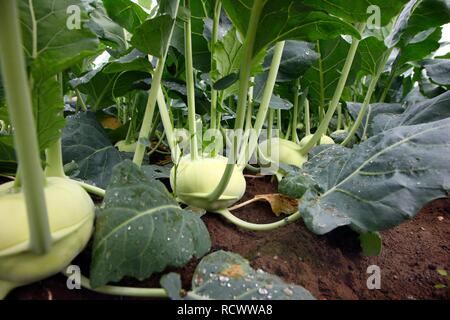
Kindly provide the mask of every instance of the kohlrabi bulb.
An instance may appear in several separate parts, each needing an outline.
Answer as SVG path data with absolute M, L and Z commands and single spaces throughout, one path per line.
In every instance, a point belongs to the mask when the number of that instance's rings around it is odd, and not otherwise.
M 266 161 L 268 160 L 274 163 L 277 162 L 282 164 L 291 165 L 295 166 L 300 167 L 307 161 L 307 156 L 300 153 L 301 147 L 295 143 L 291 141 L 285 139 L 277 138 L 271 138 L 273 139 L 263 141 L 259 146 L 259 150 L 262 155 Z M 271 151 L 269 156 L 268 143 L 271 142 Z
M 193 207 L 206 209 L 213 212 L 218 210 L 227 208 L 242 198 L 246 189 L 246 182 L 242 172 L 236 165 L 230 180 L 222 196 L 218 200 L 211 202 L 206 197 L 218 186 L 228 162 L 228 158 L 221 156 L 217 156 L 213 158 L 202 158 L 195 160 L 191 160 L 190 154 L 181 158 L 178 165 L 173 167 L 171 171 L 170 183 L 178 198 L 183 202 Z
M 324 134 L 320 140 L 319 145 L 330 144 L 335 144 L 334 140 L 330 137 Z M 313 135 L 311 134 L 306 136 L 300 141 L 299 146 L 302 147 L 304 146 L 312 139 Z
M 12 183 L 7 183 L 0 186 L 0 299 L 7 295 L 9 291 L 16 287 L 32 283 L 43 279 L 62 271 L 83 249 L 89 240 L 93 229 L 95 206 L 89 195 L 76 183 L 68 179 L 52 177 L 46 180 L 46 185 L 44 190 L 53 245 L 48 253 L 39 256 L 29 250 L 30 243 L 26 204 L 24 194 L 16 191 Z
M 135 152 L 137 144 L 136 142 L 129 144 L 127 144 L 125 140 L 121 140 L 115 144 L 115 146 L 119 151 L 124 152 L 128 152 L 130 153 Z

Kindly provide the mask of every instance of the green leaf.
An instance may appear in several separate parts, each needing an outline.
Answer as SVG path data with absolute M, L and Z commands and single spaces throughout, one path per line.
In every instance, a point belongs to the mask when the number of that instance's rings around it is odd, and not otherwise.
M 390 121 L 394 118 L 397 117 L 405 111 L 405 108 L 401 104 L 393 103 L 376 103 L 368 105 L 368 110 L 364 116 L 361 124 L 356 133 L 360 139 L 362 138 L 364 127 L 367 122 L 368 124 L 367 133 L 369 137 L 384 130 L 384 125 Z M 346 103 L 347 109 L 354 120 L 357 118 L 360 111 L 362 107 L 362 103 Z M 375 124 L 373 119 L 378 116 L 380 116 Z
M 62 140 L 62 148 L 64 165 L 74 161 L 78 166 L 78 170 L 77 175 L 72 177 L 81 180 L 88 181 L 97 186 L 104 188 L 107 186 L 111 178 L 111 172 L 113 167 L 122 161 L 119 151 L 110 142 L 105 132 L 96 119 L 94 113 L 82 113 L 67 118 L 67 124 L 63 131 Z
M 387 49 L 383 41 L 378 40 L 376 37 L 368 37 L 361 41 L 359 45 L 357 53 L 361 61 L 361 68 L 366 74 L 375 75 L 377 74 L 378 68 L 380 64 L 383 59 Z
M 300 200 L 299 210 L 307 227 L 317 234 L 324 234 L 340 226 L 349 225 L 360 233 L 378 231 L 394 227 L 411 218 L 428 202 L 440 197 L 445 197 L 450 189 L 450 164 L 447 156 L 450 151 L 450 117 L 443 120 L 423 124 L 400 126 L 383 132 L 365 141 L 351 150 L 337 145 L 330 146 L 313 156 L 302 168 L 302 172 L 309 174 L 317 183 L 321 190 L 309 189 Z
M 86 12 L 82 11 L 83 3 L 81 0 L 32 0 L 28 1 L 18 1 L 19 5 L 23 39 L 26 57 L 31 60 L 31 71 L 36 84 L 64 70 L 87 57 L 97 54 L 99 42 L 97 38 L 89 29 L 84 26 L 87 16 Z M 77 11 L 71 12 L 70 9 L 76 8 L 81 12 L 81 22 L 80 27 L 68 28 L 74 18 L 77 18 Z
M 441 28 L 432 28 L 425 33 L 429 35 L 423 39 L 420 37 L 414 37 L 418 40 L 412 39 L 405 47 L 401 48 L 400 52 L 398 55 L 394 64 L 396 66 L 394 71 L 398 74 L 402 73 L 401 72 L 401 68 L 405 63 L 411 62 L 418 61 L 430 55 L 440 48 L 440 44 L 439 42 L 442 36 Z
M 148 15 L 141 7 L 130 0 L 103 0 L 103 4 L 107 12 L 109 17 L 118 24 L 133 34 L 138 27 L 147 19 Z
M 239 80 L 239 74 L 237 73 L 232 73 L 218 80 L 213 84 L 213 88 L 216 90 L 224 90 L 228 88 L 234 84 Z
M 312 108 L 320 106 L 325 110 L 334 93 L 338 82 L 341 75 L 341 71 L 344 65 L 350 46 L 345 40 L 340 37 L 338 39 L 317 42 L 317 47 L 320 57 L 316 63 L 305 74 L 301 81 L 302 88 L 306 88 L 309 87 L 309 96 Z M 358 57 L 355 57 L 354 61 L 347 83 L 352 83 L 358 70 L 359 62 Z
M 356 29 L 350 24 L 338 18 L 321 11 L 314 11 L 314 9 L 304 4 L 304 1 L 292 0 L 279 0 L 275 1 L 266 1 L 259 20 L 254 48 L 254 57 L 264 49 L 272 46 L 277 42 L 284 40 L 296 40 L 313 41 L 325 39 L 332 39 L 344 34 L 351 35 L 359 38 L 360 36 Z M 253 0 L 222 0 L 223 6 L 232 22 L 237 28 L 242 35 L 246 35 L 250 17 L 251 9 L 253 5 Z
M 426 68 L 427 76 L 434 82 L 438 84 L 443 85 L 450 86 L 450 60 L 446 59 L 430 59 L 422 61 L 422 65 Z
M 35 117 L 40 150 L 42 151 L 49 147 L 61 137 L 61 131 L 65 125 L 65 120 L 62 114 L 64 109 L 64 104 L 59 82 L 54 78 L 50 78 L 42 82 L 35 85 L 32 92 L 33 100 L 33 110 Z
M 360 22 L 366 22 L 373 13 L 370 7 L 375 6 L 379 9 L 381 21 L 381 25 L 385 25 L 389 23 L 393 17 L 397 15 L 407 0 L 368 0 L 364 1 L 358 0 L 339 0 L 327 1 L 307 0 L 303 0 L 304 3 L 316 9 L 326 11 L 329 13 L 342 18 L 346 21 L 353 23 Z
M 126 160 L 114 168 L 111 181 L 108 186 L 102 207 L 98 213 L 93 248 L 91 268 L 91 283 L 93 287 L 99 287 L 108 283 L 120 281 L 123 277 L 128 276 L 142 280 L 169 267 L 182 267 L 194 256 L 199 258 L 209 251 L 211 243 L 208 232 L 200 217 L 180 208 L 161 182 L 150 178 L 130 161 Z
M 170 42 L 170 38 L 172 27 L 175 22 L 170 15 L 164 14 L 152 19 L 147 20 L 138 27 L 136 29 L 130 42 L 136 48 L 143 52 L 159 58 L 163 56 Z
M 450 91 L 448 91 L 436 97 L 417 104 L 412 104 L 406 108 L 406 109 L 401 115 L 395 116 L 386 116 L 386 114 L 379 114 L 374 117 L 371 126 L 371 130 L 372 134 L 377 134 L 385 130 L 400 126 L 405 126 L 428 123 L 448 118 L 450 118 L 450 110 L 449 106 L 450 96 Z
M 103 72 L 106 73 L 118 73 L 126 71 L 137 71 L 148 72 L 149 74 L 153 71 L 153 67 L 148 59 L 148 55 L 145 54 L 136 49 L 132 49 L 131 52 L 127 53 L 124 55 L 114 60 L 110 60 L 108 64 L 104 67 Z
M 86 102 L 91 107 L 94 112 L 116 104 L 115 98 L 120 97 L 125 95 L 135 88 L 135 83 L 141 80 L 147 79 L 150 75 L 148 72 L 132 71 L 125 71 L 130 65 L 120 65 L 119 67 L 116 60 L 113 64 L 112 69 L 123 69 L 124 71 L 115 73 L 103 72 L 104 68 L 109 64 L 104 64 L 95 69 L 88 72 L 78 78 L 70 80 L 69 83 L 72 87 L 78 89 L 83 93 L 88 95 Z M 131 64 L 132 67 L 129 69 L 135 69 L 135 65 Z
M 406 45 L 419 33 L 434 27 L 438 27 L 450 22 L 450 3 L 446 0 L 410 0 L 399 15 L 394 25 L 391 33 L 385 41 L 387 46 L 390 47 L 397 46 L 402 47 Z
M 195 270 L 192 280 L 192 290 L 183 295 L 182 291 L 181 282 L 179 274 L 171 273 L 163 276 L 161 280 L 161 285 L 165 288 L 172 299 L 201 300 L 209 299 L 220 300 L 311 300 L 315 299 L 310 292 L 300 286 L 286 283 L 276 276 L 267 273 L 259 269 L 255 270 L 251 267 L 248 261 L 237 254 L 224 251 L 217 251 L 203 258 Z
M 447 286 L 443 284 L 436 284 L 434 287 L 437 289 L 442 289 L 447 288 Z
M 377 232 L 368 232 L 360 234 L 359 238 L 360 240 L 360 244 L 364 255 L 369 256 L 377 256 L 381 254 L 382 246 L 382 240 L 381 235 Z
M 99 37 L 102 42 L 111 48 L 107 51 L 111 52 L 114 47 L 118 52 L 122 52 L 126 50 L 126 42 L 124 30 L 121 26 L 112 20 L 108 15 L 104 7 L 102 2 L 97 1 L 92 4 L 94 6 L 89 13 L 90 20 L 87 22 L 87 26 Z

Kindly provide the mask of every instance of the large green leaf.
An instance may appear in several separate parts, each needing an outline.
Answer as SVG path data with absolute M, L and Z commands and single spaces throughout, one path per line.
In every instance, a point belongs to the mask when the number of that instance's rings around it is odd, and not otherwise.
M 439 42 L 442 36 L 441 28 L 433 28 L 422 34 L 427 36 L 422 38 L 421 34 L 411 40 L 406 46 L 401 49 L 395 61 L 395 68 L 394 72 L 398 74 L 402 72 L 402 66 L 407 63 L 417 61 L 422 59 L 430 55 L 440 48 L 440 44 Z
M 131 40 L 131 44 L 142 52 L 147 53 L 159 58 L 163 56 L 170 42 L 171 31 L 175 21 L 170 15 L 164 14 L 149 20 L 147 20 L 138 27 L 137 27 Z
M 399 15 L 393 27 L 392 32 L 385 42 L 388 47 L 398 46 L 403 47 L 418 34 L 431 28 L 438 27 L 450 22 L 450 2 L 447 0 L 410 0 Z
M 132 33 L 147 19 L 148 15 L 141 7 L 130 0 L 103 0 L 103 4 L 107 12 L 109 17 L 114 21 L 127 30 Z
M 336 145 L 321 150 L 306 163 L 299 174 L 307 175 L 316 182 L 316 186 L 308 189 L 301 198 L 299 209 L 305 223 L 309 229 L 318 234 L 324 234 L 340 226 L 349 225 L 359 232 L 377 231 L 393 227 L 413 217 L 427 202 L 440 197 L 445 197 L 450 189 L 450 163 L 447 158 L 450 151 L 450 117 L 439 121 L 422 124 L 396 127 L 379 134 L 351 149 Z
M 362 137 L 365 125 L 367 122 L 367 135 L 372 136 L 374 132 L 380 133 L 381 131 L 378 126 L 378 120 L 376 124 L 373 123 L 373 119 L 378 116 L 380 120 L 379 123 L 383 123 L 387 122 L 403 113 L 405 109 L 401 104 L 397 103 L 376 103 L 368 105 L 368 110 L 364 116 L 362 122 L 356 133 L 360 139 Z M 362 103 L 347 103 L 346 105 L 349 112 L 355 121 L 362 107 Z
M 126 65 L 126 57 L 125 60 L 116 60 L 109 64 L 104 64 L 86 73 L 81 77 L 68 81 L 73 88 L 77 88 L 81 92 L 88 95 L 86 102 L 92 109 L 93 111 L 97 111 L 115 104 L 115 98 L 123 96 L 135 88 L 134 86 L 137 81 L 143 80 L 148 78 L 151 75 L 143 69 L 140 71 L 132 71 L 137 68 L 134 62 Z M 117 72 L 111 73 L 111 70 L 123 70 Z M 104 73 L 104 69 L 110 67 L 112 68 L 110 69 L 106 69 Z
M 31 69 L 35 83 L 38 83 L 64 70 L 72 65 L 88 56 L 95 55 L 98 51 L 99 42 L 97 38 L 89 29 L 84 26 L 88 15 L 83 10 L 83 1 L 79 0 L 30 0 L 28 1 L 18 1 L 21 19 L 24 48 L 27 58 L 31 60 Z M 82 20 L 79 28 L 68 28 L 72 19 L 70 8 L 79 8 Z M 76 19 L 78 12 L 74 11 Z
M 373 134 L 377 134 L 381 132 L 395 127 L 420 124 L 434 122 L 446 118 L 450 118 L 450 91 L 448 91 L 432 99 L 427 100 L 423 102 L 409 105 L 403 113 L 399 115 L 388 115 L 382 113 L 374 116 L 370 126 L 371 132 Z
M 306 88 L 309 87 L 309 97 L 312 104 L 311 106 L 316 108 L 320 106 L 325 109 L 334 94 L 337 84 L 341 75 L 341 71 L 344 65 L 350 46 L 343 38 L 339 37 L 339 38 L 332 40 L 317 41 L 317 51 L 319 52 L 320 56 L 317 62 L 306 72 L 301 81 L 302 88 Z M 358 69 L 359 62 L 357 57 L 356 57 L 353 64 L 352 69 L 348 78 L 348 83 L 352 83 Z
M 450 60 L 446 59 L 429 59 L 422 62 L 426 70 L 428 77 L 434 82 L 438 84 L 443 85 L 450 86 Z
M 182 293 L 181 280 L 178 274 L 173 273 L 163 276 L 161 283 L 172 299 L 203 300 L 217 299 L 218 300 L 313 300 L 314 298 L 309 291 L 300 286 L 286 283 L 276 276 L 267 273 L 260 269 L 254 270 L 246 259 L 242 258 L 240 255 L 224 251 L 217 251 L 203 258 L 195 270 L 192 280 L 192 290 L 184 294 Z
M 316 9 L 326 11 L 334 15 L 342 18 L 346 21 L 354 23 L 359 22 L 366 22 L 373 13 L 373 9 L 378 9 L 380 14 L 381 25 L 385 25 L 389 23 L 393 17 L 397 15 L 407 0 L 339 0 L 327 1 L 307 0 L 303 0 L 304 3 Z
M 120 281 L 124 276 L 130 276 L 143 280 L 156 272 L 160 272 L 169 266 L 180 267 L 184 265 L 193 257 L 201 257 L 210 250 L 210 240 L 208 231 L 199 216 L 181 209 L 162 183 L 149 177 L 130 161 L 126 160 L 114 168 L 111 181 L 108 186 L 102 207 L 98 213 L 93 247 L 91 269 L 91 283 L 94 288 L 112 282 Z
M 96 119 L 94 114 L 90 113 L 84 113 L 73 116 L 67 118 L 67 124 L 63 131 L 62 142 L 63 159 L 65 164 L 74 163 L 76 167 L 76 175 L 72 178 L 88 181 L 102 188 L 107 186 L 111 178 L 111 172 L 113 167 L 123 160 L 119 152 L 110 142 L 105 132 Z
M 103 2 L 95 1 L 88 6 L 88 11 L 90 19 L 87 23 L 87 25 L 99 38 L 103 42 L 109 47 L 110 47 L 108 51 L 111 52 L 112 48 L 116 49 L 119 53 L 125 51 L 127 46 L 126 43 L 124 28 L 123 28 L 109 17 L 104 6 L 103 7 Z
M 361 61 L 361 70 L 367 74 L 376 75 L 380 64 L 383 59 L 387 49 L 383 41 L 379 40 L 375 37 L 368 37 L 361 41 L 359 45 L 357 53 Z
M 313 41 L 325 39 L 332 39 L 344 34 L 351 35 L 359 38 L 359 34 L 355 28 L 350 24 L 338 18 L 321 11 L 316 11 L 299 0 L 279 0 L 275 1 L 266 1 L 259 20 L 254 48 L 254 55 L 256 55 L 262 50 L 271 46 L 278 41 L 287 40 L 296 40 Z M 253 0 L 222 0 L 222 3 L 229 17 L 241 34 L 245 35 L 248 27 Z
M 288 40 L 285 44 L 277 76 L 277 82 L 283 82 L 295 80 L 299 78 L 319 59 L 319 55 L 314 49 L 314 44 L 302 41 Z M 273 58 L 274 48 L 270 48 L 263 62 L 263 70 L 268 72 Z

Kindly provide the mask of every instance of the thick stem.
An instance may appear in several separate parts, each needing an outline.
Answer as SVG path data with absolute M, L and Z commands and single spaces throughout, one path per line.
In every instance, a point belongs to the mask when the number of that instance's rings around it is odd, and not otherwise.
M 265 4 L 265 0 L 254 0 L 246 36 L 243 47 L 243 59 L 241 63 L 239 85 L 238 101 L 235 124 L 235 130 L 243 129 L 246 111 L 247 98 L 253 58 L 254 44 L 258 25 L 261 13 Z
M 191 17 L 189 16 L 186 20 L 184 24 L 185 53 L 186 73 L 187 96 L 188 102 L 188 120 L 190 136 L 190 147 L 191 159 L 194 160 L 198 158 L 196 119 L 195 98 L 194 70 L 193 66 L 192 47 L 191 24 Z M 189 0 L 185 0 L 185 6 L 188 10 L 190 6 Z
M 158 106 L 161 119 L 170 149 L 171 150 L 172 160 L 176 163 L 178 162 L 178 158 L 180 154 L 180 151 L 175 139 L 173 127 L 168 107 L 165 101 L 165 97 L 161 87 L 157 97 Z
M 46 253 L 51 247 L 52 242 L 44 193 L 44 186 L 45 180 L 40 160 L 36 127 L 33 117 L 32 101 L 27 76 L 22 43 L 22 38 L 16 1 L 12 0 L 2 0 L 0 4 L 0 60 L 2 64 L 2 72 L 9 114 L 15 131 L 14 137 L 16 150 L 22 176 L 22 185 L 26 203 L 30 236 L 30 246 L 32 251 L 38 254 Z
M 244 152 L 240 158 L 239 164 L 244 165 L 248 162 L 252 154 L 255 150 L 257 146 L 257 140 L 261 132 L 264 122 L 266 118 L 274 88 L 280 64 L 285 43 L 286 42 L 282 41 L 276 44 L 272 61 L 267 81 L 266 82 L 264 90 L 263 95 L 259 108 L 254 126 L 253 134 L 250 137 L 250 142 L 246 141 L 248 149 L 244 148 Z
M 375 75 L 373 75 L 364 99 L 363 104 L 359 113 L 352 127 L 345 140 L 340 144 L 344 146 L 348 144 L 353 138 L 357 130 L 360 126 L 366 113 L 370 103 L 372 96 L 374 92 L 379 79 L 383 71 L 388 59 L 392 49 L 389 49 L 384 55 L 378 66 L 377 70 Z
M 79 104 L 80 105 L 83 112 L 86 112 L 87 111 L 87 107 L 84 100 L 83 99 L 80 92 L 77 88 L 75 88 L 75 92 L 77 97 L 77 104 Z
M 267 138 L 270 142 L 272 138 L 272 137 L 274 113 L 274 109 L 269 109 L 267 119 Z M 267 148 L 267 153 L 269 157 L 270 158 L 272 154 L 272 143 L 268 143 Z
M 323 120 L 321 122 L 317 130 L 309 141 L 300 151 L 303 154 L 308 154 L 311 149 L 319 142 L 321 138 L 326 132 L 333 115 L 335 112 L 348 78 L 353 62 L 360 40 L 354 37 L 353 36 L 351 45 L 343 68 L 336 88 L 328 109 Z M 366 24 L 359 24 L 357 28 L 360 34 L 364 29 Z
M 300 220 L 301 216 L 299 212 L 297 212 L 289 216 L 282 220 L 273 223 L 265 224 L 260 224 L 250 223 L 239 218 L 235 216 L 228 210 L 222 210 L 217 212 L 215 212 L 222 216 L 227 220 L 233 224 L 243 229 L 251 231 L 270 231 L 284 226 L 295 221 Z
M 46 177 L 59 177 L 63 178 L 66 177 L 64 170 L 62 154 L 61 138 L 59 138 L 53 145 L 45 150 L 46 158 L 46 163 L 47 161 L 45 172 Z
M 136 165 L 141 166 L 145 154 L 146 144 L 142 141 L 148 141 L 150 132 L 156 106 L 156 102 L 158 93 L 160 89 L 160 85 L 164 68 L 165 61 L 165 57 L 158 59 L 157 67 L 153 75 L 152 83 L 142 124 L 138 139 L 134 156 L 133 161 Z
M 299 97 L 300 79 L 297 79 L 295 83 L 295 89 L 294 87 L 295 92 L 294 97 L 294 105 L 293 109 L 292 126 L 291 141 L 295 143 L 299 143 L 299 139 L 297 133 L 298 118 L 299 108 Z
M 134 156 L 133 161 L 136 165 L 141 166 L 144 156 L 145 152 L 146 144 L 142 143 L 142 140 L 147 140 L 150 132 L 150 128 L 153 117 L 153 114 L 155 110 L 156 102 L 161 86 L 162 74 L 163 74 L 165 62 L 169 46 L 167 45 L 162 56 L 158 60 L 157 66 L 152 78 L 152 84 L 149 95 L 147 105 L 136 148 Z M 170 31 L 169 40 L 172 38 L 173 31 L 176 23 L 173 23 Z M 176 4 L 175 15 L 178 11 L 179 1 L 175 1 Z
M 309 101 L 306 97 L 306 92 L 305 95 L 305 100 L 304 104 L 305 108 L 305 120 L 304 118 L 305 126 L 305 131 L 306 135 L 310 135 L 311 134 L 311 130 L 310 113 L 310 108 Z

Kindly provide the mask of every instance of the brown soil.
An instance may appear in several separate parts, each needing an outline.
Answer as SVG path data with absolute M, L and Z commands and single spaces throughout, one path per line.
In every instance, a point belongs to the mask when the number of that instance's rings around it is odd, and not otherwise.
M 361 255 L 357 234 L 347 228 L 340 228 L 324 236 L 317 236 L 308 231 L 303 223 L 299 222 L 271 232 L 255 233 L 241 230 L 213 214 L 204 215 L 204 220 L 210 232 L 213 245 L 212 250 L 225 250 L 238 253 L 250 260 L 253 267 L 278 275 L 287 281 L 301 285 L 310 290 L 318 299 L 449 299 L 448 291 L 444 289 L 435 289 L 434 285 L 444 280 L 436 273 L 438 268 L 450 269 L 450 199 L 441 199 L 426 205 L 412 221 L 405 223 L 394 229 L 382 232 L 384 247 L 381 255 L 377 257 L 365 257 Z M 111 297 L 84 290 L 76 290 L 70 291 L 66 289 L 66 280 L 61 274 L 32 285 L 16 289 L 10 294 L 9 299 L 123 299 L 120 297 Z M 265 223 L 277 220 L 266 203 L 255 203 L 234 212 L 241 218 L 258 223 Z M 247 195 L 243 200 L 250 199 L 254 194 L 276 193 L 276 186 L 267 178 L 249 178 L 248 182 Z M 366 282 L 369 275 L 366 268 L 372 264 L 381 267 L 381 290 L 367 290 Z M 184 286 L 188 288 L 193 271 L 198 261 L 193 261 L 183 269 L 173 270 L 181 273 Z M 121 285 L 158 286 L 159 274 L 142 283 L 126 279 Z M 85 270 L 88 266 L 89 253 L 87 250 L 76 260 Z

